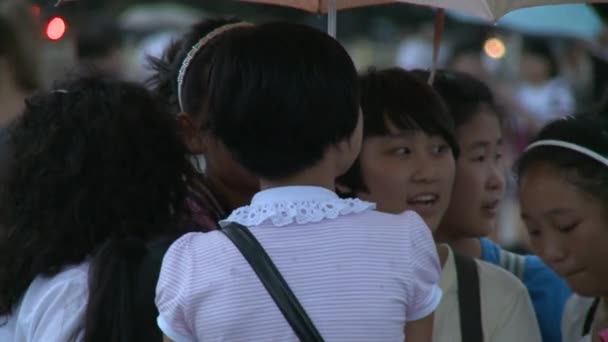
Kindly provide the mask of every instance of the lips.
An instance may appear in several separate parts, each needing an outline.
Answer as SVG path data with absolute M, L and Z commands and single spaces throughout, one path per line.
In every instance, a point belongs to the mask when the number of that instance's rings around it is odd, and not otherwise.
M 436 204 L 439 199 L 439 195 L 435 193 L 424 193 L 422 194 L 418 194 L 407 199 L 407 203 L 413 206 L 431 206 L 435 204 Z
M 435 216 L 438 212 L 439 207 L 438 204 L 441 200 L 441 196 L 435 192 L 427 192 L 425 193 L 421 193 L 411 196 L 407 198 L 407 204 L 410 208 L 410 209 L 415 211 L 421 216 L 429 218 Z
M 580 273 L 584 271 L 583 267 L 578 269 L 571 270 L 564 272 L 557 272 L 559 273 L 565 278 L 569 278 Z
M 499 200 L 493 200 L 485 202 L 482 206 L 482 210 L 487 216 L 494 217 L 497 215 L 500 202 Z

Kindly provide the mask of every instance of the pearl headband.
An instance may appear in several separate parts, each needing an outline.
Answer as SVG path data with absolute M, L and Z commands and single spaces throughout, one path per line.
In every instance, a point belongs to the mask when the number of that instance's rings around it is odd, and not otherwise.
M 227 24 L 219 27 L 213 30 L 199 40 L 191 49 L 186 56 L 179 70 L 177 81 L 177 96 L 180 109 L 183 113 L 184 107 L 182 97 L 182 92 L 183 82 L 188 69 L 190 64 L 198 52 L 210 41 L 216 37 L 230 30 L 235 28 L 252 26 L 252 23 L 242 22 Z
M 578 152 L 587 156 L 603 164 L 608 167 L 608 158 L 603 156 L 598 153 L 591 150 L 585 147 L 575 144 L 559 140 L 540 140 L 531 144 L 526 148 L 524 152 L 527 152 L 532 149 L 537 147 L 546 146 L 551 146 L 560 147 L 572 150 Z

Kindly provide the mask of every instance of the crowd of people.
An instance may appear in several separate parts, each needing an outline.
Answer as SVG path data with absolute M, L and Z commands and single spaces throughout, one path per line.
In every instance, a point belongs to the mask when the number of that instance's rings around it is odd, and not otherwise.
M 116 74 L 88 68 L 57 82 L 49 89 L 41 88 L 24 58 L 31 42 L 14 23 L 20 6 L 16 2 L 0 9 L 0 87 L 0 337 L 0 341 L 384 341 L 593 342 L 608 340 L 608 251 L 608 121 L 596 112 L 580 113 L 542 124 L 515 164 L 522 215 L 534 254 L 521 255 L 506 251 L 487 237 L 495 227 L 507 186 L 504 138 L 504 113 L 489 85 L 468 73 L 439 69 L 429 85 L 430 71 L 371 67 L 358 73 L 349 54 L 337 40 L 314 28 L 287 22 L 250 23 L 235 19 L 205 19 L 167 47 L 162 58 L 152 59 L 153 76 L 146 85 L 117 79 Z

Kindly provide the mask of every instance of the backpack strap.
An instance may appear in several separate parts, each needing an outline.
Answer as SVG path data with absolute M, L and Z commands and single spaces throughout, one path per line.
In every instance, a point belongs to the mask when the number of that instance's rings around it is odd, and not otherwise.
M 516 276 L 519 280 L 523 282 L 525 269 L 525 257 L 521 255 L 517 254 L 501 249 L 499 253 L 499 262 L 500 266 Z
M 581 336 L 585 336 L 589 334 L 591 331 L 592 326 L 595 316 L 600 300 L 599 298 L 595 298 L 595 299 L 590 307 L 587 312 L 584 323 L 582 334 Z
M 306 342 L 323 342 L 323 339 L 311 320 L 266 252 L 248 228 L 237 223 L 230 222 L 222 226 L 221 232 L 225 234 L 239 250 L 248 262 L 257 275 L 276 304 L 300 340 Z
M 483 333 L 481 311 L 480 286 L 477 262 L 473 258 L 454 253 L 457 277 L 460 321 L 461 338 L 463 342 L 484 342 Z

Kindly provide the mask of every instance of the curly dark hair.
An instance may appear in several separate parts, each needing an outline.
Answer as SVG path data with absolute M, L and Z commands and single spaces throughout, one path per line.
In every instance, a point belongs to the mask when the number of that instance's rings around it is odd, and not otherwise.
M 4 260 L 0 272 L 0 315 L 9 315 L 34 278 L 39 275 L 55 276 L 65 265 L 78 264 L 91 257 L 89 305 L 87 309 L 86 341 L 101 340 L 90 336 L 115 336 L 105 341 L 129 340 L 128 335 L 115 339 L 118 329 L 104 329 L 91 321 L 114 326 L 121 315 L 108 315 L 99 310 L 124 311 L 123 304 L 117 283 L 129 278 L 129 267 L 119 264 L 126 259 L 141 260 L 144 249 L 133 247 L 133 241 L 139 241 L 141 246 L 164 234 L 170 234 L 175 230 L 180 215 L 185 212 L 186 181 L 192 171 L 185 147 L 178 136 L 173 117 L 162 103 L 141 86 L 131 83 L 100 78 L 85 77 L 58 84 L 54 91 L 35 95 L 29 99 L 24 113 L 10 130 L 9 144 L 13 151 L 10 169 L 0 196 L 0 260 Z

